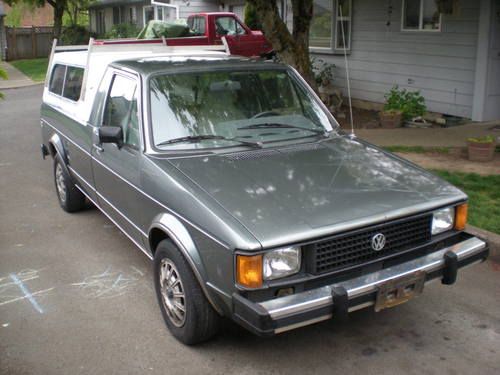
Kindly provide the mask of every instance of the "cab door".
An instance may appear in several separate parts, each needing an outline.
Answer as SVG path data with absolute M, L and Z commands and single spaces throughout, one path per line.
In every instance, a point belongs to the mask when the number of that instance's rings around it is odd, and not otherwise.
M 141 192 L 140 172 L 142 148 L 138 102 L 140 87 L 139 77 L 120 71 L 107 72 L 112 75 L 101 114 L 97 117 L 96 132 L 92 151 L 94 180 L 99 204 L 103 209 L 137 244 L 141 245 L 145 234 L 145 229 L 141 227 L 141 200 L 145 198 Z M 123 143 L 119 145 L 108 143 L 100 143 L 98 136 L 99 128 L 107 126 L 122 127 Z

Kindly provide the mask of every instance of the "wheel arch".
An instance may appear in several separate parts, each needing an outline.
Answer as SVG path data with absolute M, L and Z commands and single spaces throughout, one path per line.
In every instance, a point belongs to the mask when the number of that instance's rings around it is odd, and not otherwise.
M 173 242 L 187 261 L 205 296 L 214 309 L 223 316 L 223 311 L 214 300 L 206 285 L 207 274 L 197 247 L 185 226 L 178 218 L 171 214 L 163 213 L 156 216 L 148 231 L 148 242 L 149 248 L 153 256 L 159 243 L 164 240 L 167 239 Z
M 69 176 L 71 175 L 67 166 L 68 162 L 67 154 L 64 147 L 61 137 L 55 132 L 50 138 L 48 144 L 49 151 L 51 155 L 54 159 L 59 158 L 62 167 Z

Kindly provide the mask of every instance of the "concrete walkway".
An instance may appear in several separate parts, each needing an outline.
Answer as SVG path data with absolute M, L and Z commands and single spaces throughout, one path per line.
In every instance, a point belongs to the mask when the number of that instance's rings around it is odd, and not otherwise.
M 0 69 L 2 69 L 6 72 L 8 76 L 7 80 L 0 79 L 0 90 L 5 89 L 24 87 L 39 84 L 39 82 L 35 82 L 21 72 L 10 64 L 4 61 L 0 61 Z
M 356 135 L 363 139 L 380 146 L 392 146 L 396 145 L 407 146 L 438 147 L 466 147 L 466 138 L 473 137 L 478 137 L 486 135 L 491 135 L 498 138 L 498 143 L 500 143 L 500 120 L 482 123 L 472 123 L 464 125 L 447 128 L 427 128 L 423 129 L 413 128 L 381 129 L 356 129 Z M 499 129 L 493 129 L 496 125 Z

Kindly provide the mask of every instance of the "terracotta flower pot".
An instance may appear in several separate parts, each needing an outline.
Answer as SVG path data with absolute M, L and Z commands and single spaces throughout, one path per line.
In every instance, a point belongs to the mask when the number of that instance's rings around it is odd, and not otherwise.
M 402 123 L 402 113 L 400 112 L 388 112 L 383 111 L 381 112 L 380 113 L 380 122 L 382 127 L 385 128 L 394 128 L 401 127 Z
M 493 160 L 495 149 L 495 142 L 479 142 L 467 141 L 468 149 L 468 156 L 469 160 L 474 161 L 489 161 Z

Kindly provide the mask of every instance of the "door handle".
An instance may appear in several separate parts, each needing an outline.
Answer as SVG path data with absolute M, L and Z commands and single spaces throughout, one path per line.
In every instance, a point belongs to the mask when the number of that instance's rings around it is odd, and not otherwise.
M 96 144 L 93 144 L 93 148 L 99 153 L 101 153 L 105 150 L 102 147 Z

